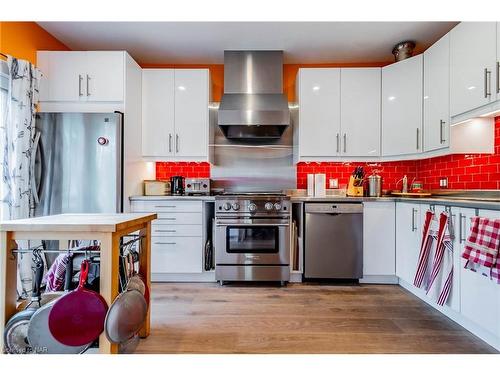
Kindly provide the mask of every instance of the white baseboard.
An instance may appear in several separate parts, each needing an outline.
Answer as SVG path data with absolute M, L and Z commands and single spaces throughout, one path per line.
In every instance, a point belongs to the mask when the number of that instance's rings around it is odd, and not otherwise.
M 303 276 L 302 272 L 294 271 L 293 270 L 290 274 L 290 278 L 289 282 L 292 283 L 302 283 L 302 276 Z
M 468 319 L 456 311 L 447 306 L 439 306 L 433 302 L 427 299 L 424 291 L 403 280 L 399 279 L 399 285 L 410 292 L 423 301 L 457 323 L 458 324 L 470 332 L 496 349 L 500 351 L 500 337 L 498 337 Z
M 151 281 L 154 282 L 216 282 L 215 277 L 215 272 L 204 272 L 200 273 L 151 273 Z
M 359 278 L 359 283 L 364 284 L 398 284 L 399 280 L 398 276 L 392 275 L 364 275 L 364 277 L 360 279 Z

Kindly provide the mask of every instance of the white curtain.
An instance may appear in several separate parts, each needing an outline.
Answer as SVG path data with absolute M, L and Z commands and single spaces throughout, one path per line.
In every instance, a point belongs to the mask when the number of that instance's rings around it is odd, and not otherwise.
M 34 203 L 31 188 L 33 178 L 31 166 L 34 161 L 33 149 L 35 133 L 35 126 L 36 106 L 38 102 L 39 83 L 41 75 L 40 71 L 28 61 L 14 58 L 9 56 L 7 60 L 8 74 L 8 82 L 6 103 L 2 104 L 1 124 L 0 128 L 1 160 L 3 178 L 1 192 L 1 207 L 2 219 L 17 219 L 30 217 L 30 206 Z M 19 272 L 22 286 L 18 290 L 23 297 L 31 288 L 31 273 L 29 256 L 25 256 L 20 262 Z

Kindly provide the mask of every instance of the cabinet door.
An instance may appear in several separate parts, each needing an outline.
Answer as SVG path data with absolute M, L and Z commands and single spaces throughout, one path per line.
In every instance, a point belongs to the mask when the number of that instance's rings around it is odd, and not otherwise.
M 142 152 L 143 156 L 156 157 L 173 157 L 174 151 L 174 70 L 170 69 L 144 69 L 142 73 Z
M 151 248 L 151 273 L 202 273 L 202 237 L 153 237 Z
M 363 209 L 363 275 L 395 275 L 395 202 L 365 202 Z
M 335 156 L 339 154 L 340 148 L 340 69 L 335 68 L 315 69 L 301 69 L 299 74 L 299 144 L 300 156 Z
M 466 260 L 462 260 L 461 277 L 461 313 L 466 317 L 488 331 L 500 337 L 500 285 L 489 278 L 489 275 L 483 275 L 482 272 L 476 272 L 463 268 Z M 470 221 L 470 217 L 474 215 L 474 211 L 470 210 L 466 211 L 461 208 L 462 215 L 462 244 L 469 235 Z M 481 210 L 479 214 L 480 216 L 492 218 L 500 218 L 500 211 Z
M 47 78 L 49 82 L 49 101 L 77 101 L 86 100 L 85 89 L 86 56 L 86 52 L 74 52 L 63 51 L 59 52 L 50 52 L 49 63 L 49 70 Z
M 85 92 L 88 101 L 123 101 L 124 95 L 124 83 L 125 79 L 124 72 L 124 52 L 120 51 L 91 51 L 87 53 L 87 68 L 85 74 Z
M 423 130 L 424 138 L 424 151 L 428 151 L 449 147 L 449 65 L 450 61 L 449 56 L 449 34 L 447 34 L 427 50 L 424 53 L 424 94 L 423 98 L 424 110 Z
M 381 90 L 381 68 L 342 68 L 341 73 L 341 125 L 342 143 L 341 154 L 347 156 L 380 156 L 381 106 L 380 100 Z
M 460 260 L 461 252 L 458 245 L 455 242 L 457 237 L 453 236 L 453 277 L 451 290 L 446 305 L 450 308 L 458 312 L 460 311 Z M 458 209 L 450 208 L 443 206 L 433 206 L 421 204 L 421 213 L 420 217 L 422 229 L 424 227 L 426 211 L 430 209 L 434 211 L 437 219 L 439 219 L 440 214 L 443 212 L 450 212 L 452 226 L 449 227 L 449 235 L 457 233 L 458 227 Z M 435 241 L 433 245 L 436 245 Z
M 497 54 L 496 67 L 495 71 L 496 71 L 495 79 L 496 99 L 500 101 L 500 22 L 497 22 L 497 35 L 496 39 L 497 43 L 497 50 L 496 48 Z
M 451 117 L 474 109 L 486 104 L 495 99 L 494 88 L 494 73 L 496 58 L 496 22 L 462 22 L 453 29 L 450 33 L 450 97 Z
M 175 74 L 175 152 L 177 158 L 182 157 L 208 157 L 208 141 L 209 115 L 208 111 L 209 99 L 209 75 L 208 70 L 202 69 L 176 69 Z
M 382 68 L 382 151 L 383 155 L 399 155 L 417 153 L 422 152 L 422 111 L 423 61 L 422 54 Z
M 419 255 L 421 235 L 420 214 L 420 205 L 416 204 L 402 203 L 397 202 L 396 205 L 396 275 L 400 278 L 408 283 L 413 284 L 415 274 Z

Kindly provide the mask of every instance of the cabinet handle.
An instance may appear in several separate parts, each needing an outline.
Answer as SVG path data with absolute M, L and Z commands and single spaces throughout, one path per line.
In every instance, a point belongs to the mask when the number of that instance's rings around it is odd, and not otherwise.
M 490 96 L 491 96 L 491 73 L 486 67 L 484 70 L 484 97 L 487 98 Z
M 155 242 L 155 244 L 164 245 L 176 245 L 176 243 L 174 242 Z
M 444 126 L 446 123 L 445 121 L 441 120 L 440 121 L 440 142 L 441 144 L 445 142 L 444 133 L 443 135 L 444 131 Z
M 416 131 L 416 149 L 419 150 L 420 146 L 420 139 L 419 128 L 417 128 Z
M 179 151 L 179 137 L 177 133 L 176 135 L 176 153 L 180 152 Z
M 175 218 L 159 218 L 156 220 L 167 220 L 174 221 L 177 219 Z
M 174 205 L 156 205 L 155 208 L 176 208 L 176 206 Z
M 155 230 L 155 232 L 161 232 L 170 233 L 174 233 L 177 231 L 175 230 Z
M 459 243 L 463 243 L 465 240 L 465 238 L 463 238 L 463 234 L 465 231 L 466 230 L 462 228 L 464 228 L 463 225 L 464 220 L 462 219 L 465 219 L 465 215 L 462 215 L 460 212 L 459 217 Z
M 412 208 L 412 220 L 411 229 L 413 233 L 416 229 L 417 229 L 415 225 L 415 213 L 418 211 L 414 208 Z
M 172 151 L 172 135 L 173 134 L 169 133 L 169 153 L 173 152 Z
M 345 132 L 343 137 L 344 143 L 344 153 L 346 153 L 346 134 Z
M 80 97 L 83 96 L 82 89 L 82 82 L 83 78 L 81 74 L 79 74 L 79 95 Z
M 90 78 L 90 77 L 87 73 L 86 78 L 86 86 L 87 96 L 90 96 L 91 95 L 90 90 L 89 84 Z
M 500 93 L 500 62 L 497 62 L 496 67 L 496 90 L 497 94 Z
M 336 152 L 338 153 L 340 149 L 340 135 L 338 132 L 336 135 L 336 145 L 337 147 Z

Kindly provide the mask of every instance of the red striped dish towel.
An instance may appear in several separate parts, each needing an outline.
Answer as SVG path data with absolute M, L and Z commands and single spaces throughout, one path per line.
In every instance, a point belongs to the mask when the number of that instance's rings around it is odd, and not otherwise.
M 453 246 L 452 239 L 449 232 L 449 226 L 450 216 L 447 212 L 442 212 L 439 217 L 436 247 L 433 260 L 432 270 L 430 276 L 429 283 L 427 287 L 427 295 L 439 305 L 441 306 L 445 304 L 451 292 L 453 281 Z
M 426 213 L 422 233 L 422 239 L 419 257 L 417 265 L 417 269 L 413 284 L 420 289 L 423 285 L 427 285 L 428 272 L 429 266 L 429 262 L 433 248 L 433 244 L 435 241 L 437 236 L 431 228 L 431 225 L 435 217 L 434 212 L 428 210 Z
M 466 242 L 462 257 L 468 261 L 465 267 L 468 268 L 469 262 L 490 268 L 490 276 L 500 285 L 500 219 L 492 219 L 475 216 L 471 218 L 471 228 L 469 236 Z

